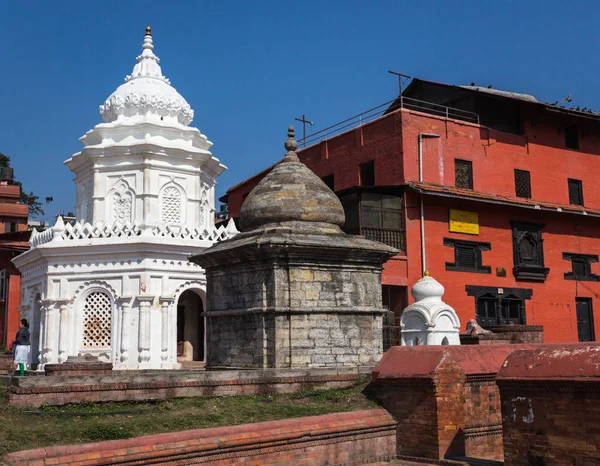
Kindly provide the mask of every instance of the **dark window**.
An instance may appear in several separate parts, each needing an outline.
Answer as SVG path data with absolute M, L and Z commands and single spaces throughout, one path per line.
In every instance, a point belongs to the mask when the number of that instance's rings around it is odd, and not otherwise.
M 510 288 L 501 288 L 467 285 L 466 287 L 467 295 L 475 297 L 476 313 L 478 323 L 483 327 L 512 324 L 521 325 L 526 325 L 525 300 L 531 299 L 532 293 L 532 289 Z
M 7 277 L 6 270 L 2 270 L 1 272 L 0 270 L 0 300 L 4 300 L 6 299 Z
M 322 178 L 322 180 L 333 192 L 334 190 L 334 174 L 330 174 Z
M 367 192 L 349 194 L 341 197 L 341 201 L 344 208 L 346 218 L 343 229 L 346 233 L 363 235 L 369 239 L 381 242 L 404 251 L 404 229 L 402 196 L 386 194 Z
M 514 264 L 513 273 L 518 280 L 539 281 L 545 281 L 550 270 L 544 266 L 544 260 L 542 231 L 543 225 L 531 223 L 519 222 L 511 222 L 513 233 L 513 254 Z
M 565 136 L 565 148 L 570 149 L 579 150 L 579 134 L 578 127 L 574 125 L 565 128 L 564 134 Z
M 17 224 L 13 222 L 6 222 L 5 225 L 5 233 L 9 233 L 16 232 L 17 230 Z
M 515 186 L 516 196 L 522 198 L 531 198 L 531 197 L 530 171 L 518 170 L 514 169 Z
M 567 280 L 590 281 L 600 281 L 600 276 L 593 274 L 591 270 L 591 264 L 599 261 L 598 255 L 594 255 L 573 253 L 563 253 L 563 260 L 568 260 L 572 262 L 572 271 L 564 274 L 564 278 Z
M 578 205 L 583 206 L 582 182 L 579 180 L 572 179 L 568 179 L 569 201 L 571 205 Z
M 359 176 L 360 174 L 360 186 L 374 186 L 375 184 L 374 165 L 374 161 L 370 161 L 359 166 L 360 171 Z
M 576 312 L 577 316 L 578 338 L 579 342 L 594 341 L 595 339 L 593 324 L 593 316 L 591 299 L 587 298 L 576 298 Z
M 469 189 L 473 189 L 472 162 L 456 159 L 455 160 L 455 186 L 459 188 Z
M 444 238 L 444 246 L 454 247 L 455 260 L 454 263 L 445 263 L 446 270 L 453 271 L 457 271 L 483 273 L 491 273 L 491 266 L 482 266 L 482 251 L 489 251 L 491 247 L 490 243 L 477 242 Z

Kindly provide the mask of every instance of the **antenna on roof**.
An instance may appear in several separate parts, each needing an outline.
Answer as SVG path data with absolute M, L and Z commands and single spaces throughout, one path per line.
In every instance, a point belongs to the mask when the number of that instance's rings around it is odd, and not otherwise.
M 312 128 L 314 124 L 314 122 L 307 120 L 306 119 L 304 114 L 303 114 L 301 119 L 299 118 L 295 118 L 296 121 L 302 122 L 303 126 L 303 140 L 302 138 L 303 147 L 306 147 L 306 123 L 310 124 L 311 128 L 311 134 L 312 132 Z
M 402 78 L 412 79 L 411 78 L 411 77 L 407 75 L 392 71 L 388 71 L 389 74 L 392 74 L 398 76 L 399 90 L 399 94 L 401 97 L 403 89 L 402 88 Z

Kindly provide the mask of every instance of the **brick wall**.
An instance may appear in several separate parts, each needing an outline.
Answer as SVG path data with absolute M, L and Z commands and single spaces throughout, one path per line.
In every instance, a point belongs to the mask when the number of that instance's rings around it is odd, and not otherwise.
M 382 409 L 352 412 L 210 429 L 202 429 L 155 435 L 123 440 L 77 445 L 42 448 L 5 455 L 4 460 L 9 466 L 78 465 L 101 465 L 118 464 L 124 466 L 138 464 L 172 465 L 183 459 L 187 465 L 198 462 L 216 465 L 251 464 L 288 465 L 345 464 L 363 464 L 392 459 L 395 455 L 395 420 Z
M 465 456 L 488 460 L 501 460 L 503 456 L 500 397 L 495 381 L 495 377 L 506 356 L 513 350 L 532 346 L 524 345 L 495 345 L 491 346 L 438 346 L 394 347 L 387 351 L 373 372 L 370 388 L 377 399 L 398 421 L 397 440 L 398 455 L 440 460 L 448 458 Z
M 201 396 L 221 396 L 255 394 L 291 393 L 303 389 L 316 389 L 346 387 L 367 377 L 372 367 L 314 369 L 289 369 L 211 371 L 170 371 L 156 373 L 141 371 L 115 371 L 110 375 L 19 377 L 12 379 L 7 391 L 7 397 L 10 404 L 21 406 L 58 405 L 71 403 L 158 399 Z
M 529 465 L 600 465 L 600 430 L 597 426 L 600 422 L 600 344 L 556 344 L 540 346 L 536 349 L 516 351 L 509 356 L 497 376 L 502 402 L 502 421 L 504 437 L 504 458 L 506 466 Z

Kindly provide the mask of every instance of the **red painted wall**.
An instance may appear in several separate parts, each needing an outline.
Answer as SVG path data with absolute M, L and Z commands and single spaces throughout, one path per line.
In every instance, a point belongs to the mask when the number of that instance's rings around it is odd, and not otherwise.
M 473 165 L 473 187 L 475 191 L 515 197 L 514 169 L 530 170 L 532 199 L 568 205 L 568 178 L 582 180 L 585 207 L 600 209 L 600 189 L 596 180 L 600 161 L 600 133 L 595 122 L 567 120 L 565 116 L 530 108 L 522 112 L 523 135 L 504 133 L 478 125 L 401 109 L 374 121 L 299 152 L 300 159 L 320 177 L 334 173 L 336 191 L 359 185 L 359 164 L 374 160 L 376 185 L 400 185 L 406 181 L 419 181 L 418 133 L 439 134 L 440 138 L 424 138 L 422 144 L 423 181 L 454 187 L 454 159 L 470 160 Z M 445 301 L 456 309 L 463 325 L 475 316 L 475 300 L 465 294 L 465 285 L 529 288 L 533 290 L 532 300 L 526 302 L 527 323 L 544 325 L 546 341 L 577 341 L 575 297 L 590 297 L 596 315 L 595 324 L 596 335 L 600 336 L 600 285 L 595 282 L 578 282 L 564 279 L 564 273 L 571 270 L 571 262 L 562 259 L 562 252 L 600 254 L 600 222 L 595 218 L 565 213 L 551 213 L 472 201 L 445 200 L 439 197 L 425 196 L 427 269 L 446 287 Z M 545 265 L 551 272 L 544 283 L 517 282 L 513 276 L 512 219 L 546 224 L 543 234 Z M 382 284 L 411 286 L 422 275 L 419 206 L 419 195 L 407 191 L 405 197 L 407 255 L 394 258 L 384 266 Z M 483 253 L 483 264 L 492 267 L 492 274 L 445 271 L 445 263 L 454 261 L 453 248 L 443 246 L 443 237 L 491 243 L 491 251 Z M 479 213 L 480 232 L 477 236 L 448 232 L 448 211 L 449 207 Z M 240 200 L 263 178 L 258 176 L 228 192 L 229 212 L 233 218 L 239 215 Z M 580 124 L 580 151 L 565 149 L 564 127 L 574 123 Z M 496 267 L 506 268 L 507 277 L 496 277 Z M 592 273 L 600 274 L 600 264 L 594 263 Z
M 503 288 L 528 288 L 533 290 L 532 299 L 525 302 L 527 324 L 544 325 L 544 337 L 546 342 L 578 341 L 575 306 L 575 297 L 592 298 L 592 308 L 597 316 L 600 309 L 600 282 L 565 280 L 564 274 L 571 271 L 571 262 L 562 259 L 562 252 L 593 254 L 600 252 L 600 229 L 596 220 L 574 215 L 546 212 L 456 200 L 452 201 L 437 197 L 425 196 L 425 221 L 427 269 L 447 289 L 443 300 L 456 310 L 463 326 L 471 319 L 475 318 L 475 298 L 466 294 L 465 285 L 489 286 Z M 517 281 L 512 273 L 513 263 L 512 230 L 510 223 L 514 220 L 544 224 L 543 234 L 545 266 L 551 269 L 545 282 Z M 491 250 L 482 252 L 482 264 L 492 268 L 492 274 L 446 271 L 445 264 L 454 262 L 454 249 L 443 245 L 443 237 L 491 243 Z M 412 208 L 407 211 L 411 228 L 407 228 L 409 276 L 417 279 L 421 273 L 418 209 Z M 478 212 L 481 232 L 478 236 L 449 232 L 449 208 Z M 496 277 L 496 267 L 506 268 L 506 277 Z M 600 337 L 600 318 L 595 318 L 595 334 Z M 600 263 L 593 263 L 591 273 L 600 274 Z

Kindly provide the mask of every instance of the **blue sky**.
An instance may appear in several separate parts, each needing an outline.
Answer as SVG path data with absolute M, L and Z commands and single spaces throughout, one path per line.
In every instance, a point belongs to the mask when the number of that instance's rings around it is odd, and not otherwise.
M 573 104 L 600 110 L 599 74 L 600 36 L 597 32 L 600 3 L 593 1 L 408 1 L 311 1 L 142 1 L 136 2 L 89 2 L 45 1 L 1 2 L 0 7 L 0 151 L 11 157 L 17 179 L 40 197 L 52 196 L 55 200 L 46 208 L 48 220 L 58 213 L 74 210 L 75 192 L 71 173 L 62 163 L 81 148 L 78 138 L 100 121 L 98 108 L 131 71 L 141 47 L 145 25 L 151 24 L 157 53 L 164 73 L 195 110 L 194 124 L 214 143 L 213 152 L 229 169 L 219 178 L 218 197 L 229 187 L 283 157 L 287 126 L 304 113 L 314 122 L 316 131 L 396 97 L 398 81 L 386 71 L 390 69 L 420 78 L 456 84 L 492 84 L 494 88 L 534 94 L 539 100 L 553 102 L 572 93 Z

